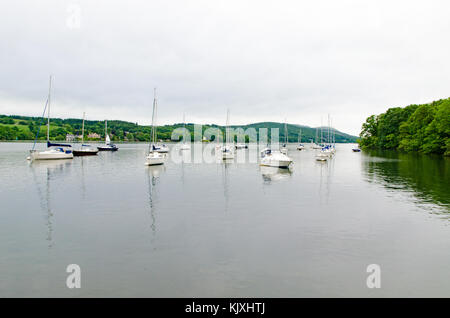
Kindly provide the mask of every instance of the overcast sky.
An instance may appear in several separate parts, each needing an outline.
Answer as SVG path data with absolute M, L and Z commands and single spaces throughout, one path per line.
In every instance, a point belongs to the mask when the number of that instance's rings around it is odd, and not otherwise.
M 188 122 L 225 124 L 226 108 L 230 109 L 230 124 L 242 124 L 260 121 L 286 121 L 290 123 L 317 126 L 330 114 L 337 129 L 353 134 L 359 134 L 361 125 L 367 116 L 385 111 L 389 107 L 428 102 L 450 96 L 450 1 L 363 1 L 281 1 L 211 0 L 172 1 L 168 0 L 124 1 L 100 0 L 72 1 L 16 0 L 0 2 L 0 113 L 40 116 L 47 94 L 49 73 L 54 75 L 52 116 L 81 118 L 84 111 L 89 119 L 120 119 L 146 124 L 150 123 L 153 87 L 157 87 L 159 105 L 158 124 L 181 122 L 184 111 Z

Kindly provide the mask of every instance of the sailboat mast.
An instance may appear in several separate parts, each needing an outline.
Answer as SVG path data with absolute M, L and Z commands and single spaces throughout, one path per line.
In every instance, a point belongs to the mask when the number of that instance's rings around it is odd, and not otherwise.
M 226 134 L 225 138 L 225 142 L 228 146 L 229 140 L 229 109 L 227 109 L 227 116 L 226 125 L 225 134 Z
M 107 120 L 105 120 L 105 143 L 107 143 Z
M 84 143 L 84 126 L 85 116 L 85 112 L 83 112 L 83 116 L 82 129 L 82 146 Z
M 50 108 L 51 90 L 52 81 L 52 77 L 50 74 L 49 83 L 48 101 L 48 112 L 47 129 L 47 141 L 49 141 L 50 133 Z
M 152 112 L 152 121 L 151 138 L 151 143 L 155 143 L 156 135 L 155 129 L 156 131 L 155 125 L 156 107 L 156 88 L 154 88 L 154 96 Z
M 287 122 L 285 118 L 285 126 L 284 128 L 285 132 L 284 131 L 285 138 L 285 142 L 287 148 L 288 137 L 287 136 Z

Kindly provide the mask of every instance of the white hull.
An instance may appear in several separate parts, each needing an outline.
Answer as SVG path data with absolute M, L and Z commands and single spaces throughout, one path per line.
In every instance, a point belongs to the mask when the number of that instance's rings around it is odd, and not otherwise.
M 190 150 L 191 149 L 190 145 L 186 144 L 182 144 L 184 145 L 181 145 L 180 150 Z
M 266 152 L 262 157 L 260 161 L 260 165 L 262 166 L 275 167 L 284 168 L 288 168 L 293 161 L 286 155 L 280 152 L 272 152 L 268 154 Z
M 289 166 L 292 162 L 291 160 L 275 160 L 264 158 L 266 159 L 262 159 L 260 164 L 261 166 L 274 167 L 284 168 L 288 168 Z
M 327 154 L 329 153 L 321 152 L 316 155 L 316 160 L 319 161 L 326 161 L 328 160 L 330 156 Z
M 280 152 L 285 155 L 287 155 L 288 150 L 286 149 L 288 148 L 284 148 L 284 147 L 280 149 Z
M 31 160 L 49 160 L 68 159 L 73 159 L 73 154 L 72 152 L 68 153 L 62 151 L 52 150 L 48 150 L 40 152 L 36 151 L 30 151 L 30 156 L 26 159 Z
M 222 153 L 222 158 L 223 160 L 234 159 L 234 154 L 232 153 Z
M 169 151 L 169 147 L 164 145 L 160 146 L 155 146 L 155 149 L 153 149 L 154 152 L 163 153 L 168 153 Z
M 154 165 L 160 165 L 164 164 L 165 160 L 165 155 L 161 155 L 160 153 L 156 152 L 151 152 L 146 158 L 145 165 L 149 166 Z

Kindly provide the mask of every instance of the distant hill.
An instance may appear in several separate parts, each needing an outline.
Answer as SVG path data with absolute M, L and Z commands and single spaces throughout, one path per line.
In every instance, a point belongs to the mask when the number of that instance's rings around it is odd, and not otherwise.
M 34 140 L 39 129 L 39 140 L 45 140 L 47 132 L 46 125 L 46 120 L 39 117 L 34 117 L 11 115 L 0 115 L 0 140 Z M 113 141 L 150 141 L 150 135 L 151 127 L 129 122 L 117 120 L 108 120 L 108 133 Z M 81 135 L 82 123 L 81 119 L 70 119 L 51 118 L 50 140 L 66 140 L 66 135 L 72 135 L 77 136 Z M 316 132 L 320 139 L 320 128 L 314 128 L 306 126 L 287 124 L 288 136 L 289 142 L 297 142 L 301 129 L 302 142 L 308 142 L 316 139 Z M 99 140 L 104 139 L 104 121 L 99 121 L 85 120 L 85 140 Z M 271 128 L 279 128 L 280 140 L 284 140 L 284 123 L 270 122 L 262 122 L 245 125 L 231 126 L 233 128 L 241 128 L 245 130 L 249 128 L 255 128 L 258 132 L 260 128 L 268 128 L 269 137 Z M 157 139 L 170 140 L 173 129 L 184 127 L 182 123 L 176 123 L 178 124 L 158 126 L 157 133 Z M 337 143 L 343 143 L 356 142 L 357 137 L 335 130 L 335 138 Z M 224 132 L 226 128 L 223 126 L 211 124 L 209 125 L 203 125 L 203 131 L 210 127 L 218 128 Z M 191 133 L 193 137 L 194 127 L 194 123 L 187 123 L 186 127 Z M 326 135 L 324 127 L 324 140 L 326 140 Z M 87 138 L 90 134 L 92 138 Z

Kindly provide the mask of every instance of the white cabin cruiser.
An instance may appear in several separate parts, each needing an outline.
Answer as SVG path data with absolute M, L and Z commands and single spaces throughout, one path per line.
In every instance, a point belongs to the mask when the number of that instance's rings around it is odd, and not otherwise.
M 279 151 L 272 151 L 271 149 L 267 148 L 261 152 L 261 154 L 260 165 L 265 166 L 284 168 L 288 168 L 289 166 L 293 161 L 291 158 L 284 154 Z

